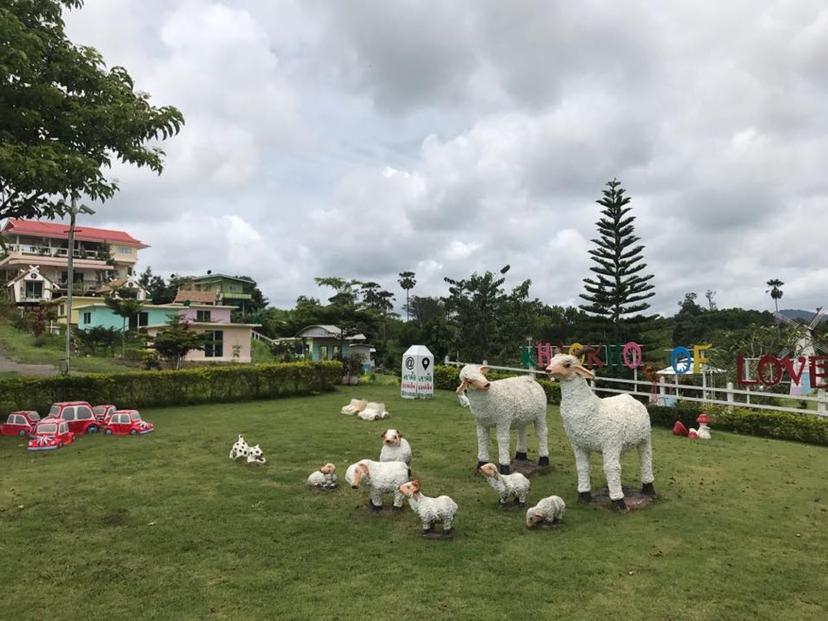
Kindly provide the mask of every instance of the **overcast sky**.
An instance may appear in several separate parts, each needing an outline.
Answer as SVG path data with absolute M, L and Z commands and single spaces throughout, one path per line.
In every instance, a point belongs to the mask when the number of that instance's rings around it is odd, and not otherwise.
M 328 297 L 312 277 L 333 275 L 380 282 L 404 301 L 396 274 L 407 269 L 417 273 L 416 295 L 445 295 L 444 276 L 458 278 L 510 264 L 509 286 L 530 277 L 533 294 L 549 304 L 578 304 L 599 208 L 595 203 L 607 181 L 616 176 L 632 198 L 637 229 L 656 288 L 653 310 L 672 315 L 685 291 L 716 290 L 719 307 L 773 308 L 764 283 L 773 276 L 784 281 L 782 306 L 811 309 L 828 301 L 828 6 L 821 0 L 697 2 L 414 0 L 142 0 L 87 0 L 83 9 L 66 15 L 71 40 L 98 48 L 110 65 L 124 65 L 155 104 L 180 107 L 187 122 L 181 134 L 165 143 L 166 167 L 162 176 L 120 165 L 112 170 L 122 189 L 88 224 L 122 228 L 152 246 L 141 253 L 140 265 L 161 274 L 217 272 L 251 275 L 274 305 L 290 308 L 299 294 Z

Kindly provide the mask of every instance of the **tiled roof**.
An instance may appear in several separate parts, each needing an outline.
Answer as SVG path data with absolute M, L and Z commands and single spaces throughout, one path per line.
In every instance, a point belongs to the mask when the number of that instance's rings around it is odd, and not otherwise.
M 10 218 L 3 228 L 3 233 L 8 233 L 64 239 L 68 238 L 68 223 L 54 223 Z M 76 225 L 75 238 L 80 241 L 90 241 L 124 245 L 142 248 L 150 247 L 123 231 L 104 229 L 80 225 Z
M 182 303 L 186 301 L 197 303 L 210 303 L 214 304 L 216 301 L 216 293 L 213 291 L 209 291 L 187 290 L 179 289 L 174 300 L 175 303 Z

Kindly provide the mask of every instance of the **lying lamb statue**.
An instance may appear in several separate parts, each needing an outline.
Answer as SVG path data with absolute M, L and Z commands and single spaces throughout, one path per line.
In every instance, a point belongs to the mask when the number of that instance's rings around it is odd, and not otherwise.
M 393 508 L 398 510 L 402 508 L 403 497 L 399 487 L 409 479 L 409 468 L 404 462 L 379 462 L 365 459 L 350 465 L 346 472 L 345 479 L 356 490 L 364 483 L 368 486 L 370 499 L 369 505 L 373 511 L 380 511 L 382 507 L 382 495 L 390 493 L 394 494 Z
M 380 455 L 379 461 L 383 462 L 398 461 L 403 462 L 410 466 L 412 455 L 410 445 L 407 440 L 403 438 L 402 434 L 395 429 L 388 429 L 380 435 L 383 440 L 383 444 Z
M 348 405 L 341 407 L 341 414 L 347 415 L 351 415 L 356 414 L 364 410 L 368 403 L 366 400 L 356 399 L 351 399 Z
M 600 451 L 603 456 L 603 464 L 609 490 L 609 496 L 616 510 L 627 511 L 621 483 L 620 455 L 635 446 L 638 450 L 643 494 L 654 497 L 650 418 L 646 407 L 627 393 L 601 399 L 595 395 L 585 379 L 593 379 L 593 373 L 582 366 L 578 357 L 566 354 L 557 354 L 551 360 L 546 369 L 551 377 L 560 380 L 561 392 L 560 412 L 565 430 L 573 448 L 578 476 L 578 502 L 591 502 L 591 490 L 589 457 L 591 451 Z
M 307 485 L 324 489 L 331 489 L 336 487 L 336 466 L 331 463 L 326 463 L 325 465 L 310 474 L 307 480 Z
M 489 367 L 474 365 L 465 365 L 460 372 L 461 382 L 456 391 L 459 397 L 467 393 L 470 409 L 476 421 L 478 444 L 478 468 L 490 461 L 488 448 L 490 428 L 495 427 L 498 447 L 498 458 L 501 474 L 510 473 L 510 457 L 509 448 L 511 428 L 517 428 L 517 447 L 515 459 L 527 460 L 527 440 L 526 425 L 534 423 L 538 446 L 539 458 L 538 465 L 545 466 L 549 464 L 547 420 L 547 399 L 543 388 L 530 376 L 513 377 L 490 382 L 485 377 Z
M 504 505 L 513 497 L 519 504 L 524 507 L 530 486 L 530 481 L 522 474 L 518 472 L 504 475 L 499 472 L 497 467 L 492 463 L 487 463 L 480 467 L 479 471 L 483 476 L 487 478 L 490 485 L 500 496 L 499 504 Z
M 534 506 L 529 509 L 526 514 L 526 525 L 529 529 L 541 525 L 549 525 L 555 527 L 559 526 L 564 516 L 566 507 L 564 501 L 558 496 L 553 495 L 541 500 Z
M 459 506 L 449 496 L 429 497 L 422 494 L 419 480 L 413 480 L 400 485 L 399 491 L 408 498 L 409 504 L 412 509 L 421 519 L 423 537 L 431 534 L 434 523 L 442 521 L 442 536 L 446 538 L 451 537 L 453 520 Z
M 385 409 L 384 403 L 376 402 L 368 402 L 365 407 L 357 413 L 358 417 L 364 420 L 370 421 L 387 418 L 389 414 Z

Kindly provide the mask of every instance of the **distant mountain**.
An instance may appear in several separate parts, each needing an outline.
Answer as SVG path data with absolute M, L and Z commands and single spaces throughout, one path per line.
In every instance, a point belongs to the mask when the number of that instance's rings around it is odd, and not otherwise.
M 790 319 L 808 323 L 811 321 L 816 313 L 812 311 L 797 309 L 784 309 L 779 311 L 779 314 L 784 316 Z M 828 317 L 828 312 L 821 317 L 820 323 L 824 322 Z

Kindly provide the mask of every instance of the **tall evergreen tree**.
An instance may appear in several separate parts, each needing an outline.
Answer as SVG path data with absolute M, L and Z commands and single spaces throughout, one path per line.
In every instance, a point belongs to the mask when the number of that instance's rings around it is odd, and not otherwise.
M 586 293 L 579 296 L 590 303 L 580 305 L 581 309 L 591 314 L 606 318 L 612 322 L 616 338 L 620 335 L 620 325 L 624 316 L 641 312 L 650 307 L 646 300 L 654 295 L 654 285 L 649 282 L 654 276 L 641 274 L 646 267 L 642 254 L 644 246 L 636 243 L 641 239 L 634 234 L 634 216 L 628 214 L 632 208 L 627 206 L 630 201 L 619 181 L 615 179 L 607 183 L 608 189 L 603 191 L 603 197 L 596 202 L 603 207 L 602 216 L 596 223 L 600 237 L 592 240 L 596 247 L 589 252 L 595 265 L 589 269 L 597 276 L 584 279 Z

